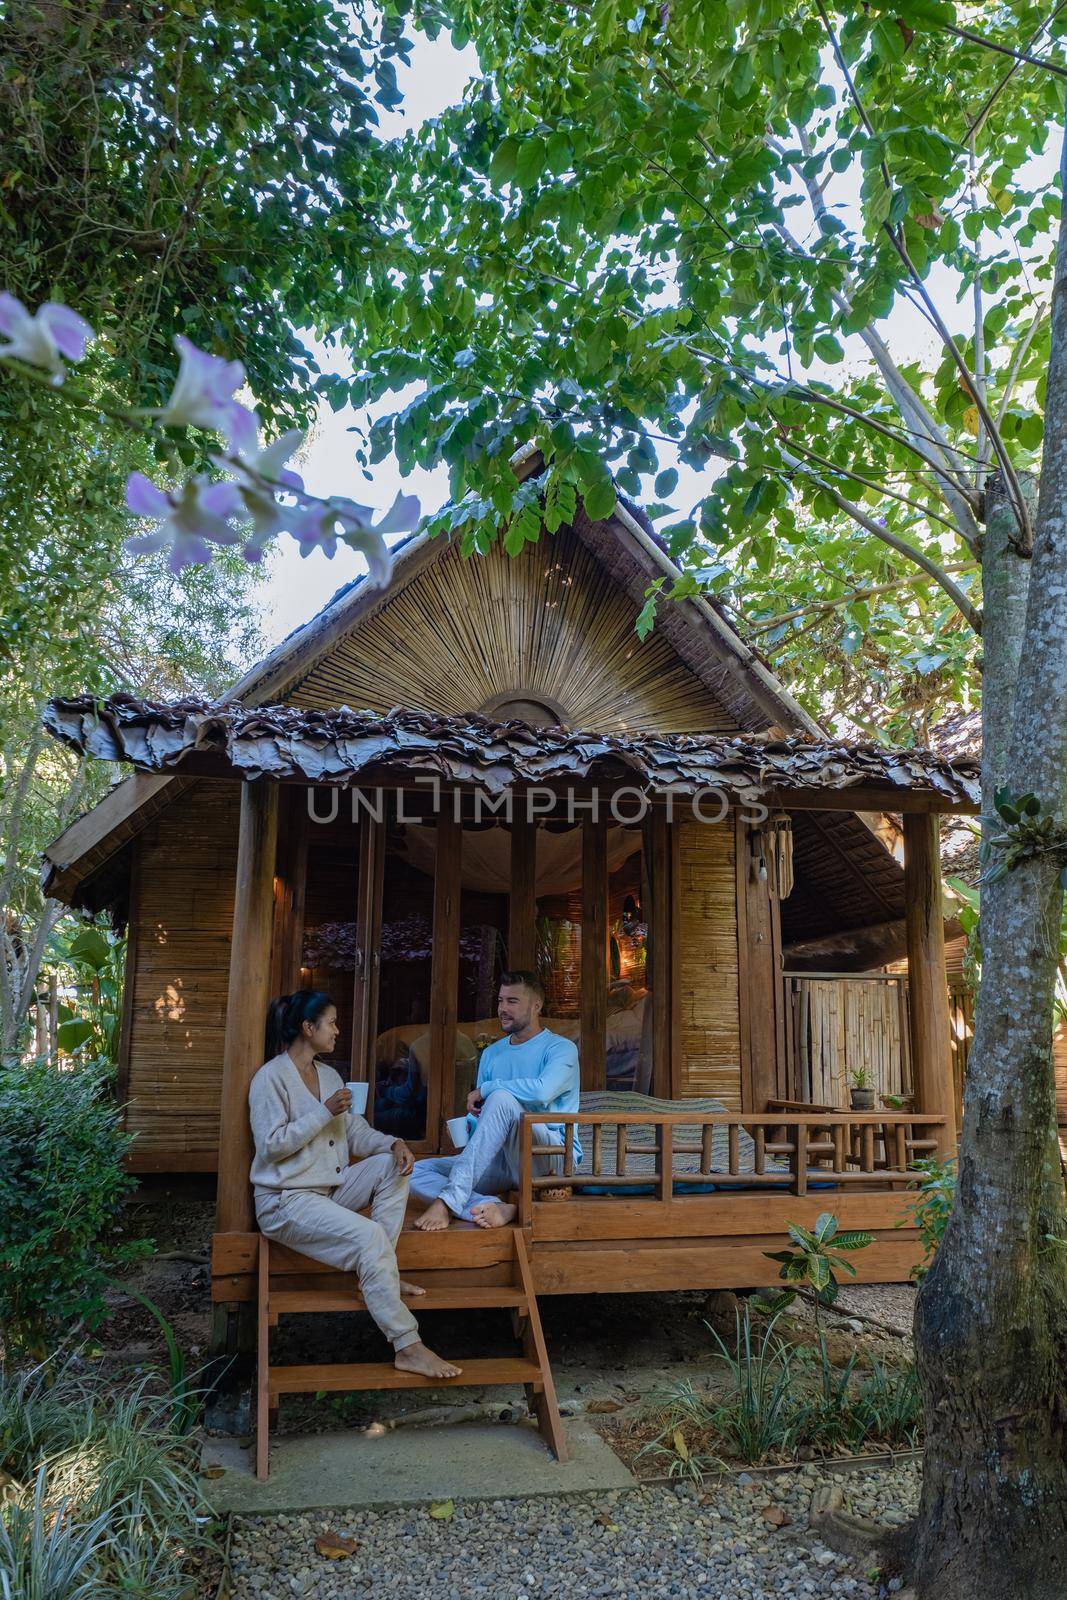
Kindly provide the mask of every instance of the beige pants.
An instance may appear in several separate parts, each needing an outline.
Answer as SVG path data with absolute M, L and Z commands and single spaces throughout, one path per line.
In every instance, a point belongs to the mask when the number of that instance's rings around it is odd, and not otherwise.
M 355 1274 L 369 1313 L 397 1351 L 420 1340 L 417 1321 L 401 1298 L 395 1246 L 403 1224 L 408 1194 L 408 1178 L 401 1176 L 391 1152 L 366 1157 L 349 1166 L 336 1187 L 316 1189 L 256 1190 L 256 1216 L 262 1233 L 314 1259 Z M 371 1218 L 356 1214 L 369 1204 Z

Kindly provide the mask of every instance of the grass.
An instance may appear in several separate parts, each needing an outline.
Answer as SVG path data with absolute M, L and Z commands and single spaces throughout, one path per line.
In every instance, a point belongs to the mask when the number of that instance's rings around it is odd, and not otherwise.
M 182 1600 L 191 1593 L 190 1571 L 211 1550 L 191 1442 L 176 1430 L 173 1400 L 151 1393 L 151 1374 L 104 1393 L 90 1385 L 71 1361 L 56 1373 L 41 1367 L 28 1374 L 0 1373 L 0 1464 L 10 1479 L 0 1511 L 0 1600 L 82 1600 L 82 1596 L 122 1596 L 129 1600 Z

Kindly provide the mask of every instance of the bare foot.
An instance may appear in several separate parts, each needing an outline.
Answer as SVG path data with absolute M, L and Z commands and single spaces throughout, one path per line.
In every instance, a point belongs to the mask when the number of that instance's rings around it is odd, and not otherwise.
M 480 1228 L 495 1228 L 509 1225 L 516 1215 L 517 1207 L 512 1203 L 496 1201 L 486 1201 L 472 1208 L 471 1217 Z
M 446 1379 L 460 1376 L 462 1369 L 440 1357 L 421 1342 L 415 1342 L 396 1352 L 394 1364 L 398 1370 L 412 1372 L 430 1378 Z
M 426 1291 L 424 1287 L 401 1280 L 399 1286 L 401 1296 L 405 1298 L 417 1298 L 425 1295 Z
M 414 1228 L 426 1231 L 441 1231 L 449 1227 L 451 1218 L 448 1208 L 442 1200 L 436 1198 L 414 1222 Z

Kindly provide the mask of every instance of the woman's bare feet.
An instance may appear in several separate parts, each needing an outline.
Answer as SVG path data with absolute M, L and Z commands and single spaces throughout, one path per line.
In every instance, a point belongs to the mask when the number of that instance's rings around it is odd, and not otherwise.
M 509 1225 L 516 1215 L 517 1207 L 512 1203 L 497 1201 L 485 1201 L 470 1209 L 472 1218 L 480 1228 L 495 1228 Z
M 414 1228 L 426 1231 L 441 1231 L 448 1228 L 451 1220 L 451 1216 L 447 1207 L 443 1201 L 436 1198 L 414 1222 Z
M 394 1365 L 398 1370 L 411 1372 L 430 1378 L 443 1379 L 454 1378 L 461 1374 L 462 1369 L 440 1357 L 420 1341 L 406 1346 L 395 1353 Z
M 399 1286 L 401 1296 L 405 1298 L 417 1298 L 425 1295 L 426 1291 L 424 1287 L 401 1280 Z

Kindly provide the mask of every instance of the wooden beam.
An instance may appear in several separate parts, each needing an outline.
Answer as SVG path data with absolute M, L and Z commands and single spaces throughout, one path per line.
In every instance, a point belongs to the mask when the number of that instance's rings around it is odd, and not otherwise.
M 536 965 L 536 848 L 537 834 L 536 821 L 528 816 L 524 808 L 518 808 L 512 822 L 510 840 L 510 880 L 508 947 L 508 964 L 509 968 L 532 970 Z
M 220 1232 L 248 1230 L 253 1224 L 253 1205 L 249 1177 L 253 1149 L 248 1104 L 249 1083 L 264 1060 L 264 1032 L 269 993 L 273 912 L 273 882 L 276 860 L 279 799 L 278 785 L 265 778 L 242 787 L 235 895 L 221 1089 L 217 1227 Z
M 430 1080 L 428 1085 L 426 1137 L 432 1150 L 439 1148 L 442 1105 L 446 1082 L 450 1096 L 454 1071 L 458 998 L 462 831 L 447 797 L 437 820 L 433 921 L 430 1023 Z
M 947 972 L 945 958 L 938 824 L 934 817 L 905 814 L 904 821 L 905 887 L 911 1060 L 916 1112 L 939 1114 L 946 1119 L 941 1137 L 941 1156 L 954 1152 L 956 1139 Z
M 650 1003 L 652 1015 L 653 1095 L 667 1099 L 671 1093 L 671 951 L 671 872 L 669 835 L 665 812 L 657 807 L 652 810 L 643 825 L 643 847 L 649 890 L 649 903 L 643 908 L 649 932 L 646 965 L 647 980 L 651 991 Z
M 168 777 L 135 772 L 119 784 L 89 811 L 74 821 L 42 851 L 47 873 L 46 892 L 69 903 L 82 880 L 96 871 L 125 845 L 151 817 L 156 815 L 191 783 L 193 779 Z
M 608 946 L 607 907 L 608 899 L 607 832 L 604 820 L 585 819 L 582 823 L 582 887 L 580 1041 L 581 1085 L 584 1090 L 603 1089 L 606 1085 L 606 1049 Z
M 950 797 L 931 787 L 895 787 L 887 783 L 879 785 L 864 784 L 840 789 L 814 785 L 801 789 L 767 787 L 763 792 L 731 795 L 726 791 L 728 801 L 741 807 L 759 801 L 769 810 L 921 813 L 975 815 L 981 810 L 978 801 Z M 516 784 L 512 792 L 516 811 L 527 788 L 556 792 L 561 813 L 566 811 L 568 795 L 575 800 L 590 798 L 596 790 L 604 807 L 616 789 L 633 789 L 633 773 L 620 774 L 616 780 L 573 780 L 556 777 L 533 784 Z M 394 764 L 371 764 L 361 770 L 315 778 L 316 787 L 411 788 L 416 777 L 425 775 L 425 768 L 416 765 L 406 772 Z M 252 781 L 221 752 L 190 750 L 175 767 L 175 776 L 218 778 L 236 781 Z M 683 786 L 674 787 L 673 810 L 674 820 L 693 814 Z M 473 792 L 484 788 L 475 782 L 449 782 L 449 791 Z M 301 772 L 288 777 L 272 778 L 274 782 L 307 784 L 310 780 Z M 715 784 L 710 776 L 706 785 L 692 791 L 702 795 Z M 648 795 L 652 803 L 666 800 L 666 792 Z M 712 802 L 703 801 L 705 812 Z
M 785 948 L 785 960 L 788 967 L 798 970 L 833 965 L 837 971 L 844 965 L 859 973 L 872 966 L 880 966 L 904 957 L 907 951 L 906 918 L 864 926 L 808 940 L 795 941 Z M 960 935 L 963 929 L 957 917 L 952 917 L 945 920 L 944 937 L 946 943 Z
M 371 1055 L 377 1034 L 377 1024 L 380 964 L 380 937 L 383 891 L 386 830 L 384 816 L 380 822 L 366 810 L 360 815 L 359 861 L 356 914 L 356 939 L 359 955 L 354 981 L 354 998 L 351 1075 L 353 1081 L 372 1082 Z M 373 1118 L 373 1105 L 368 1101 L 367 1118 Z

